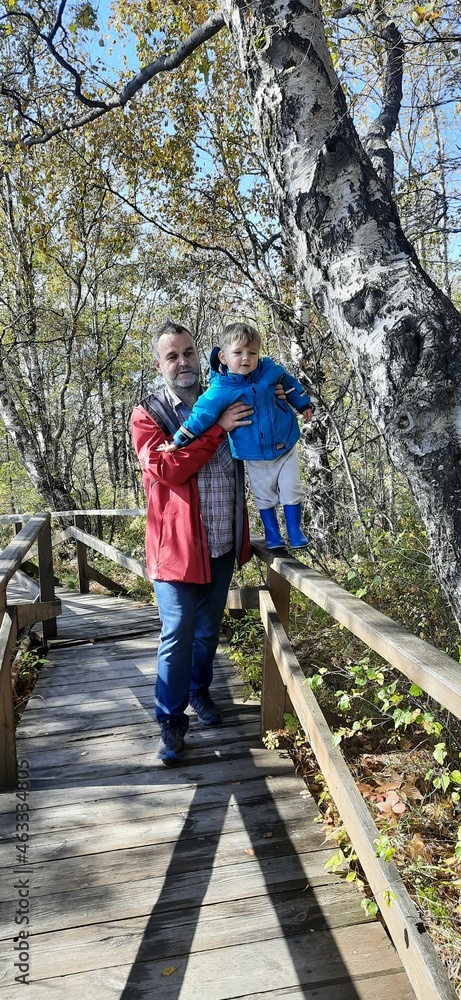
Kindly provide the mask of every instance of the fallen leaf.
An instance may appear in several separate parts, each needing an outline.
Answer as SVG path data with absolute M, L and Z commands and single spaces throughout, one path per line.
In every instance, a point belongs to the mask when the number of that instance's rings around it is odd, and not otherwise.
M 411 801 L 423 800 L 423 795 L 416 786 L 412 785 L 404 785 L 400 790 L 401 794 L 403 794 Z
M 430 853 L 427 849 L 425 844 L 422 838 L 419 834 L 414 834 L 410 842 L 409 847 L 410 852 L 413 857 L 420 857 L 427 861 L 431 861 L 431 857 Z
M 404 781 L 397 781 L 399 782 L 393 781 L 395 782 L 390 782 L 382 783 L 375 789 L 381 793 L 386 793 L 400 788 L 403 782 Z
M 273 837 L 273 832 L 268 831 L 268 832 L 263 833 L 262 837 L 266 839 L 269 839 Z
M 400 801 L 398 796 L 395 790 L 390 790 L 390 791 L 386 793 L 386 801 L 390 803 L 391 807 L 392 806 Z
M 163 977 L 167 977 L 172 975 L 177 969 L 177 967 L 166 967 L 166 968 L 162 970 L 161 974 Z
M 248 855 L 253 856 L 255 855 L 255 851 L 253 848 L 249 848 L 245 850 L 245 853 Z
M 407 808 L 406 804 L 400 801 L 398 801 L 392 805 L 392 811 L 396 814 L 402 814 L 405 810 L 406 812 Z

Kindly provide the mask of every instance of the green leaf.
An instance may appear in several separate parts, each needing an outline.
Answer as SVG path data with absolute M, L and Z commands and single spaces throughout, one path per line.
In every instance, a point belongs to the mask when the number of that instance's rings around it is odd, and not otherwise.
M 372 900 L 366 898 L 361 901 L 361 907 L 367 914 L 371 916 L 375 916 L 378 912 L 378 907 L 376 903 Z
M 438 743 L 435 747 L 433 752 L 433 756 L 438 763 L 442 765 L 447 755 L 446 747 L 446 743 Z
M 416 684 L 412 684 L 409 691 L 409 694 L 415 697 L 419 697 L 423 694 L 423 690 Z

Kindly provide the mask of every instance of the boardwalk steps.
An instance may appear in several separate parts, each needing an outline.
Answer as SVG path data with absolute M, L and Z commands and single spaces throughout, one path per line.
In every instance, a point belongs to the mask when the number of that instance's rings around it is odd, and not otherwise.
M 187 756 L 178 768 L 166 769 L 154 759 L 158 730 L 151 706 L 159 625 L 154 610 L 114 598 L 60 594 L 64 611 L 53 647 L 18 729 L 18 759 L 27 761 L 30 774 L 30 875 L 30 995 L 35 1000 L 145 1000 L 273 1000 L 411 1000 L 414 996 L 396 953 L 381 924 L 365 917 L 356 891 L 324 868 L 333 848 L 326 844 L 314 802 L 286 754 L 265 750 L 259 739 L 259 706 L 243 702 L 241 686 L 223 650 L 217 655 L 214 692 L 225 712 L 222 726 L 202 731 L 191 714 Z M 0 845 L 0 1000 L 25 1000 L 24 984 L 15 983 L 14 919 L 18 904 L 15 829 L 15 793 L 4 793 Z

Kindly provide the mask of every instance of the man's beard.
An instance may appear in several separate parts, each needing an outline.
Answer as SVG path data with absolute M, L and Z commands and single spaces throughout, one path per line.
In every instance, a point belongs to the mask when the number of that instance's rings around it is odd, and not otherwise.
M 188 372 L 183 372 L 177 375 L 173 381 L 173 387 L 176 386 L 182 388 L 188 388 L 199 382 L 199 373 L 192 371 L 186 371 Z

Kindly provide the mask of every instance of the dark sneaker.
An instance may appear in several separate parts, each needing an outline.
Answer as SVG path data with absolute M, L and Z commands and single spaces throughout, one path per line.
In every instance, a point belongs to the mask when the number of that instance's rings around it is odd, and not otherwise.
M 210 726 L 219 724 L 222 720 L 222 713 L 218 705 L 212 699 L 207 689 L 199 689 L 190 694 L 190 705 L 196 713 L 200 723 L 205 726 Z
M 184 738 L 187 730 L 187 724 L 182 723 L 172 720 L 167 720 L 161 724 L 161 734 L 157 752 L 157 757 L 161 759 L 166 765 L 174 764 L 183 753 L 185 748 L 185 742 Z

